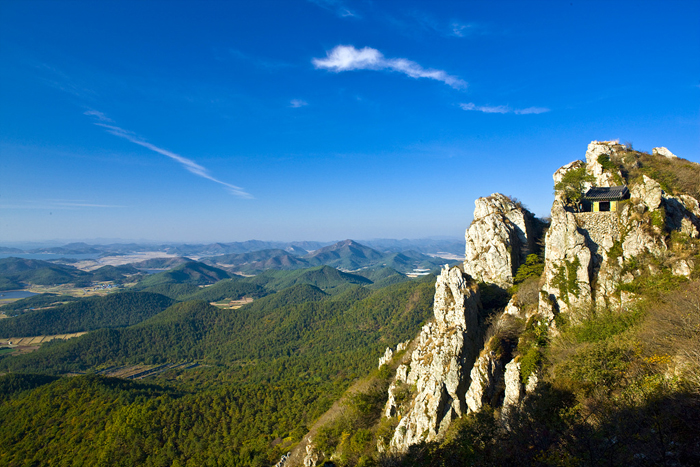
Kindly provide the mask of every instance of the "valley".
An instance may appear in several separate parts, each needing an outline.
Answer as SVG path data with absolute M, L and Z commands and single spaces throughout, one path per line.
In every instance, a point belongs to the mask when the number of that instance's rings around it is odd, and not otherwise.
M 670 459 L 679 466 L 700 458 L 696 445 L 700 363 L 697 359 L 700 285 L 700 211 L 695 188 L 679 175 L 700 170 L 686 162 L 634 151 L 614 142 L 592 142 L 584 160 L 568 164 L 554 174 L 556 192 L 551 219 L 539 219 L 515 198 L 496 193 L 475 200 L 474 222 L 466 229 L 463 262 L 412 250 L 380 251 L 349 239 L 308 251 L 300 246 L 252 242 L 259 250 L 224 244 L 180 247 L 180 251 L 218 253 L 207 257 L 137 252 L 96 268 L 79 262 L 13 258 L 0 259 L 0 281 L 19 290 L 32 290 L 38 294 L 5 302 L 0 309 L 7 318 L 0 321 L 0 416 L 0 441 L 10 449 L 0 455 L 2 465 L 19 465 L 27 459 L 53 459 L 97 465 L 240 465 L 317 466 L 328 462 L 343 466 L 441 465 L 461 456 L 480 465 L 541 465 L 542 455 L 553 460 L 545 465 L 594 465 L 612 459 L 612 465 L 647 465 L 634 459 Z M 629 183 L 631 195 L 618 213 L 583 212 L 562 187 L 577 171 L 588 174 L 589 183 L 605 188 L 614 179 Z M 45 432 L 47 420 L 54 420 L 55 438 L 24 436 Z M 660 430 L 675 448 L 664 451 L 654 434 Z M 610 436 L 620 441 L 614 454 L 605 447 Z M 79 442 L 87 437 L 97 451 Z

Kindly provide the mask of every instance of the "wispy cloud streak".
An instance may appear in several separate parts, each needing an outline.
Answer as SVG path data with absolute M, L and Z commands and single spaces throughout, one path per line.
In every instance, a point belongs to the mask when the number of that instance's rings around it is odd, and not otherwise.
M 346 6 L 345 3 L 340 0 L 309 0 L 309 2 L 329 11 L 333 11 L 337 16 L 345 18 L 346 17 L 360 18 L 360 15 Z
M 112 122 L 114 121 L 107 117 L 104 113 L 94 110 L 89 110 L 82 113 L 85 115 L 93 117 L 97 119 L 102 122 Z
M 521 109 L 513 109 L 506 105 L 492 106 L 478 106 L 473 103 L 462 103 L 458 105 L 464 110 L 469 111 L 477 111 L 485 113 L 494 113 L 503 114 L 512 113 L 520 115 L 545 113 L 550 111 L 550 109 L 541 107 L 532 107 Z
M 300 99 L 292 99 L 290 102 L 290 107 L 295 108 L 299 108 L 301 107 L 306 106 L 309 104 L 305 101 Z
M 134 133 L 114 125 L 98 122 L 93 124 L 105 128 L 108 133 L 119 137 L 157 153 L 163 155 L 176 161 L 182 165 L 185 169 L 194 174 L 223 186 L 232 194 L 244 198 L 254 198 L 251 194 L 247 193 L 243 188 L 227 183 L 218 179 L 211 175 L 207 169 L 193 161 L 180 155 L 154 145 L 146 141 L 139 137 Z
M 426 69 L 417 63 L 404 58 L 387 58 L 378 50 L 368 47 L 357 49 L 353 46 L 338 45 L 328 53 L 326 58 L 315 58 L 311 61 L 317 69 L 325 69 L 337 73 L 342 71 L 361 70 L 386 70 L 399 72 L 413 78 L 427 78 L 442 82 L 456 89 L 462 89 L 467 87 L 467 83 L 458 77 L 450 75 L 442 70 Z

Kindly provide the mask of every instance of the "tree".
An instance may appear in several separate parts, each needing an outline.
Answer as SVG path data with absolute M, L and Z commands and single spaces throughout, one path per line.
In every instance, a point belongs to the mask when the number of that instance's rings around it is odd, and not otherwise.
M 555 192 L 562 192 L 564 195 L 568 204 L 574 206 L 578 212 L 580 209 L 580 201 L 587 183 L 593 183 L 596 178 L 592 175 L 587 173 L 585 165 L 578 168 L 570 170 L 564 174 L 561 181 L 555 185 Z

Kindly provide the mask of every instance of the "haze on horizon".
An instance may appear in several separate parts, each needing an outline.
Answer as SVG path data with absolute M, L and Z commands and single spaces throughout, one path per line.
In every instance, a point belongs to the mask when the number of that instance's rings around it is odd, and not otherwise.
M 471 219 L 475 198 L 497 192 L 517 197 L 539 216 L 547 216 L 552 200 L 552 173 L 564 163 L 583 158 L 589 141 L 618 139 L 646 152 L 659 145 L 688 160 L 700 162 L 700 1 L 616 2 L 376 2 L 340 0 L 233 2 L 5 1 L 0 9 L 0 243 L 137 238 L 154 242 L 229 242 L 253 239 L 281 241 L 389 238 L 462 237 Z

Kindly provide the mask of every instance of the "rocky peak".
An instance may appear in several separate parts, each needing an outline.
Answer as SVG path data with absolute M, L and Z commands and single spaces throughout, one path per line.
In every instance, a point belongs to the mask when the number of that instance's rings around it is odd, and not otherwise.
M 616 169 L 611 170 L 607 169 L 601 164 L 599 160 L 601 156 L 605 156 L 611 161 L 618 152 L 625 151 L 625 147 L 617 141 L 592 141 L 588 146 L 586 154 L 586 162 L 587 172 L 597 178 L 593 186 L 605 187 L 618 186 L 622 178 L 620 171 Z
M 533 214 L 516 201 L 499 193 L 495 193 L 488 197 L 479 198 L 475 202 L 474 221 L 465 234 L 466 245 L 465 252 L 464 271 L 479 281 L 496 284 L 502 287 L 509 287 L 513 282 L 513 276 L 528 254 L 534 251 L 538 225 Z

